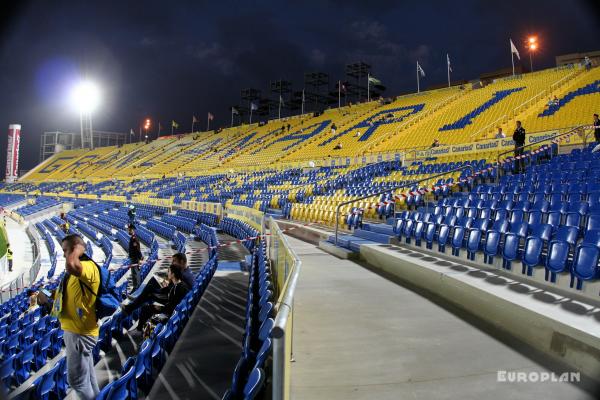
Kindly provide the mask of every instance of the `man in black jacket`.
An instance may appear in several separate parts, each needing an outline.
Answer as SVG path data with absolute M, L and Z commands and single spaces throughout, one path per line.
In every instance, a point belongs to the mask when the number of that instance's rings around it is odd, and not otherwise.
M 128 252 L 128 254 L 131 264 L 132 264 L 130 268 L 132 280 L 133 290 L 137 289 L 141 283 L 140 264 L 143 259 L 139 240 L 136 235 L 134 226 L 130 225 L 128 230 L 130 237 Z
M 600 143 L 600 122 L 599 115 L 594 113 L 593 118 L 594 135 L 596 143 Z
M 521 125 L 521 121 L 516 121 L 516 128 L 513 134 L 513 139 L 515 143 L 515 148 L 514 155 L 515 157 L 522 156 L 524 152 L 523 147 L 525 144 L 525 137 L 526 133 L 524 128 Z M 524 172 L 525 166 L 525 162 L 523 158 L 522 158 L 515 161 L 516 170 L 515 173 L 520 173 Z

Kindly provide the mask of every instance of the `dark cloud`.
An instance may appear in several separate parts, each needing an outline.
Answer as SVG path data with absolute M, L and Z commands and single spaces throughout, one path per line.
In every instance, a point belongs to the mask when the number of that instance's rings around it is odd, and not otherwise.
M 228 106 L 239 102 L 240 88 L 257 87 L 267 94 L 269 80 L 290 79 L 295 90 L 302 89 L 304 72 L 321 71 L 330 74 L 332 83 L 343 77 L 344 64 L 361 60 L 371 64 L 375 75 L 383 81 L 391 95 L 415 90 L 415 63 L 418 58 L 428 76 L 421 82 L 424 87 L 446 81 L 445 54 L 450 54 L 456 79 L 474 79 L 482 73 L 510 65 L 509 36 L 518 44 L 532 31 L 540 35 L 541 49 L 535 60 L 537 68 L 553 66 L 555 55 L 577 51 L 596 50 L 600 29 L 597 4 L 593 2 L 548 0 L 489 2 L 477 0 L 416 2 L 347 0 L 310 0 L 292 3 L 264 0 L 253 2 L 164 1 L 152 0 L 143 2 L 125 1 L 82 2 L 57 0 L 5 2 L 0 25 L 0 83 L 3 89 L 0 98 L 0 133 L 10 123 L 21 123 L 23 127 L 21 158 L 24 170 L 33 167 L 38 159 L 40 134 L 46 130 L 78 130 L 78 118 L 64 100 L 70 83 L 84 74 L 102 83 L 104 103 L 93 119 L 98 129 L 127 132 L 148 115 L 166 127 L 172 118 L 188 130 L 193 114 L 203 120 L 209 110 L 216 116 L 215 124 L 227 124 L 229 120 Z M 0 141 L 0 164 L 4 158 L 5 134 Z

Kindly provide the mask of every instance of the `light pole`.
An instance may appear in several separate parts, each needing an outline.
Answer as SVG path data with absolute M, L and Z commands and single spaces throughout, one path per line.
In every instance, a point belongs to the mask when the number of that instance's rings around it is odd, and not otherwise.
M 537 50 L 538 46 L 537 37 L 531 35 L 528 39 L 528 44 L 530 63 L 530 71 L 533 72 L 533 65 L 532 61 L 533 53 Z
M 82 81 L 73 88 L 71 94 L 71 100 L 74 107 L 78 110 L 80 118 L 80 125 L 81 145 L 82 149 L 86 147 L 86 141 L 89 141 L 89 148 L 93 149 L 94 146 L 93 141 L 92 114 L 99 104 L 100 100 L 100 92 L 97 86 L 92 81 Z
M 151 121 L 148 117 L 145 121 L 144 125 L 145 135 L 146 142 L 147 142 L 148 134 L 148 130 L 150 129 L 151 125 Z

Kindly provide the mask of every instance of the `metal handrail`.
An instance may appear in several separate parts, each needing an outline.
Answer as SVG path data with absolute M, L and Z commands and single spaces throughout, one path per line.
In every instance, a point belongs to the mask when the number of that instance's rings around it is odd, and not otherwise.
M 566 132 L 557 134 L 535 142 L 518 147 L 515 147 L 514 149 L 503 152 L 498 154 L 497 158 L 496 167 L 496 176 L 499 177 L 498 171 L 499 169 L 501 156 L 514 152 L 519 149 L 523 149 L 538 145 L 542 143 L 555 140 L 557 138 L 572 134 L 573 132 L 580 131 L 584 129 L 585 125 L 581 125 L 571 129 Z M 585 145 L 585 139 L 584 142 Z
M 284 285 L 285 290 L 281 296 L 281 300 L 276 304 L 277 310 L 271 335 L 273 339 L 273 360 L 272 399 L 277 400 L 284 400 L 286 391 L 285 383 L 286 353 L 285 345 L 287 334 L 292 334 L 293 341 L 293 332 L 286 332 L 286 328 L 293 309 L 293 303 L 295 291 L 299 276 L 301 265 L 301 260 L 290 245 L 277 224 L 271 216 L 269 220 L 269 225 L 271 232 L 271 238 L 277 237 L 281 239 L 285 249 L 294 260 L 294 266 Z M 272 231 L 276 232 L 275 236 Z
M 363 196 L 356 199 L 351 200 L 340 203 L 336 208 L 335 221 L 335 245 L 338 246 L 339 220 L 339 215 L 341 207 L 350 204 L 366 199 L 370 197 L 377 196 L 414 185 L 422 182 L 440 177 L 446 175 L 461 171 L 467 169 L 474 168 L 470 165 L 459 167 L 453 170 L 441 173 L 421 179 L 417 181 L 407 183 L 388 189 L 375 193 L 368 195 Z

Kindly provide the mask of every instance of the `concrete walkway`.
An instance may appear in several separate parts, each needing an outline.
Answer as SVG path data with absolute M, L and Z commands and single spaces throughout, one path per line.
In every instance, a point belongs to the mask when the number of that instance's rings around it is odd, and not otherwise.
M 6 229 L 9 243 L 13 252 L 13 268 L 12 272 L 8 272 L 8 267 L 1 272 L 0 285 L 3 285 L 15 279 L 22 273 L 29 270 L 32 267 L 33 257 L 31 242 L 25 230 L 25 226 L 22 226 L 7 216 L 6 221 Z
M 482 331 L 457 315 L 408 289 L 382 277 L 351 261 L 336 258 L 309 244 L 288 236 L 289 241 L 303 262 L 295 297 L 294 342 L 295 361 L 292 365 L 292 400 L 312 399 L 344 400 L 361 399 L 453 399 L 532 399 L 536 398 L 581 400 L 595 398 L 572 383 L 514 383 L 498 382 L 498 371 L 549 372 L 548 367 L 541 365 L 528 356 Z

